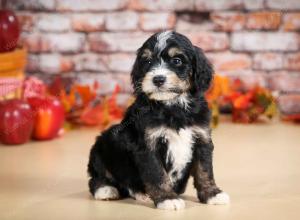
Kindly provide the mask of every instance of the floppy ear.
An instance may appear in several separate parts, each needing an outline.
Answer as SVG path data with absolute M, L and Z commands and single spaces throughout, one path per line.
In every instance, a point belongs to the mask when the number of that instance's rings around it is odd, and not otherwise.
M 138 49 L 136 53 L 136 57 L 131 73 L 131 82 L 133 86 L 134 92 L 134 94 L 137 94 L 138 92 L 139 79 L 140 68 L 138 57 L 140 53 L 140 50 L 142 49 Z
M 192 77 L 193 83 L 197 92 L 204 92 L 209 88 L 213 75 L 214 70 L 213 69 L 212 65 L 210 62 L 206 57 L 201 49 L 195 46 L 194 47 L 194 53 L 193 72 Z

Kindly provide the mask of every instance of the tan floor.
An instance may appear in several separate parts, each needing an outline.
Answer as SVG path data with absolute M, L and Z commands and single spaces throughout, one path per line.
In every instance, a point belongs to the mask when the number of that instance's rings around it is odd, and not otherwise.
M 209 206 L 198 203 L 191 183 L 184 197 L 187 201 L 187 209 L 180 211 L 164 211 L 154 209 L 152 204 L 141 204 L 130 199 L 119 201 L 108 202 L 94 201 L 89 195 L 87 189 L 87 180 L 86 167 L 89 149 L 98 131 L 92 130 L 78 130 L 67 133 L 64 138 L 48 142 L 35 142 L 17 147 L 0 147 L 0 219 L 87 219 L 128 219 L 132 220 L 163 219 L 213 219 L 234 219 L 238 220 L 257 219 L 300 219 L 300 125 L 274 123 L 263 125 L 235 125 L 226 122 L 213 132 L 215 146 L 215 174 L 218 185 L 230 194 L 232 202 L 230 206 Z

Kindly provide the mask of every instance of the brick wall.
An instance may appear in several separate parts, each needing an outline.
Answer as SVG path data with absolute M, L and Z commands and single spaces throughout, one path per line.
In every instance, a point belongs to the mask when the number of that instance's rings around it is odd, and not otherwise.
M 120 84 L 124 93 L 132 92 L 129 80 L 129 72 L 133 63 L 136 50 L 153 32 L 164 29 L 174 29 L 186 35 L 198 46 L 203 48 L 215 66 L 216 72 L 234 77 L 239 77 L 249 85 L 258 83 L 280 92 L 279 103 L 283 112 L 300 112 L 300 10 L 300 0 L 153 0 L 18 0 L 9 0 L 8 7 L 16 10 L 23 27 L 22 41 L 28 47 L 30 54 L 27 69 L 28 74 L 37 74 L 42 77 L 50 77 L 56 74 L 61 74 L 66 77 L 71 76 L 77 76 L 80 81 L 88 83 L 98 78 L 102 86 L 101 93 L 110 93 L 116 83 Z

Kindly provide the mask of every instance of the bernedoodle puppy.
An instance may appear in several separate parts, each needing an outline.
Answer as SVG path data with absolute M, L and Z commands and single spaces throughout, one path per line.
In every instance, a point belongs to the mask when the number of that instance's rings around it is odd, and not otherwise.
M 210 112 L 203 93 L 208 89 L 212 78 L 213 68 L 201 50 L 192 44 L 187 37 L 173 31 L 165 31 L 152 35 L 137 52 L 137 57 L 131 75 L 136 100 L 128 109 L 121 123 L 113 126 L 99 136 L 91 150 L 88 167 L 88 172 L 90 176 L 89 187 L 91 193 L 95 199 L 104 200 L 111 200 L 132 197 L 136 199 L 151 199 L 157 208 L 162 209 L 176 210 L 185 208 L 185 202 L 179 197 L 185 190 L 189 177 L 192 176 L 199 201 L 208 204 L 229 204 L 229 196 L 216 186 L 213 175 L 212 156 L 214 147 L 211 139 L 210 124 Z

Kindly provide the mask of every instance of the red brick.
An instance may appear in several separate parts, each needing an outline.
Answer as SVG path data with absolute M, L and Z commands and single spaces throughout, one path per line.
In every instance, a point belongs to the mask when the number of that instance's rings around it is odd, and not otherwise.
M 283 65 L 283 58 L 282 54 L 278 53 L 258 53 L 254 55 L 253 60 L 253 68 L 259 70 L 273 70 L 282 69 Z
M 243 0 L 243 2 L 245 9 L 250 10 L 254 10 L 263 9 L 264 7 L 264 0 Z
M 157 31 L 167 29 L 173 29 L 175 25 L 176 21 L 176 17 L 175 14 L 171 13 L 166 13 L 163 12 L 159 13 L 145 13 L 141 14 L 140 21 L 140 25 L 143 31 Z
M 39 57 L 38 55 L 30 54 L 29 54 L 27 58 L 27 60 L 26 71 L 31 73 L 34 72 L 38 72 L 40 70 L 39 67 Z
M 228 31 L 240 30 L 244 28 L 245 23 L 246 19 L 245 15 L 243 13 L 235 12 L 215 12 L 211 14 L 211 18 L 214 23 L 215 27 L 217 30 Z
M 42 37 L 42 41 L 46 41 L 49 46 L 49 50 L 54 52 L 55 51 L 71 53 L 83 51 L 84 47 L 85 38 L 84 34 L 74 33 L 69 33 L 61 34 L 55 33 L 57 34 L 47 34 Z
M 37 29 L 38 29 L 45 32 L 60 32 L 69 31 L 71 27 L 70 20 L 68 17 L 69 16 L 58 14 L 43 14 L 39 16 L 38 16 L 36 24 Z
M 286 54 L 284 57 L 284 65 L 285 69 L 292 70 L 300 70 L 300 52 L 296 52 L 298 53 L 294 53 Z M 300 84 L 299 85 L 300 87 Z
M 216 72 L 221 71 L 236 71 L 240 70 L 249 69 L 251 66 L 251 58 L 250 56 L 246 54 L 234 53 L 227 52 L 223 52 L 221 53 L 213 53 L 207 54 L 207 55 L 209 59 L 213 64 Z
M 36 16 L 31 13 L 27 12 L 17 12 L 17 15 L 20 26 L 22 31 L 26 31 L 28 32 L 32 31 L 36 20 Z
M 243 33 L 233 33 L 231 37 L 231 49 L 235 51 L 269 51 L 267 50 L 274 51 L 297 51 L 300 47 L 299 34 L 293 33 L 273 32 L 275 33 L 259 32 L 245 32 Z
M 107 14 L 106 19 L 106 29 L 110 31 L 114 31 L 131 30 L 136 30 L 138 27 L 139 17 L 137 13 L 136 12 L 126 11 L 125 12 L 121 12 L 111 13 Z
M 175 10 L 178 11 L 194 11 L 194 1 L 196 0 L 176 0 L 175 5 Z
M 283 29 L 289 31 L 293 31 L 300 30 L 300 13 L 285 13 L 283 17 Z
M 55 8 L 55 0 L 10 0 L 8 1 L 7 2 L 7 8 L 18 10 L 32 10 L 43 11 L 54 10 Z
M 41 34 L 33 33 L 34 34 L 23 33 L 20 38 L 20 42 L 23 46 L 27 48 L 29 52 L 43 52 L 48 51 L 50 50 L 50 46 L 48 42 L 44 40 Z
M 143 11 L 173 11 L 175 8 L 175 4 L 174 0 L 129 0 L 129 3 L 128 8 L 132 10 Z
M 99 87 L 98 93 L 102 95 L 103 94 L 109 94 L 113 92 L 116 85 L 117 85 L 117 81 L 114 79 L 114 75 L 113 74 L 97 73 L 90 73 L 82 72 L 78 75 L 77 79 L 80 84 L 85 85 L 93 85 L 96 80 L 100 85 L 100 89 Z
M 73 64 L 71 60 L 69 58 L 61 56 L 62 55 L 56 54 L 41 54 L 39 58 L 39 70 L 44 73 L 58 74 L 64 72 L 68 72 L 73 70 Z
M 205 32 L 189 32 L 184 34 L 188 35 L 187 36 L 193 43 L 194 44 L 199 47 L 206 51 L 218 51 L 227 49 L 229 45 L 229 40 L 227 34 L 223 33 Z
M 124 9 L 127 3 L 127 0 L 108 0 L 110 1 L 104 0 L 85 0 L 84 2 L 81 0 L 60 0 L 58 1 L 57 2 L 57 10 L 66 11 L 106 11 L 119 10 Z
M 107 70 L 107 56 L 102 54 L 85 53 L 83 54 L 79 54 L 73 57 L 73 59 L 75 67 L 75 71 L 83 71 L 102 72 L 106 72 Z
M 85 38 L 83 34 L 73 33 L 54 33 L 56 34 L 50 33 L 52 34 L 22 34 L 21 41 L 25 47 L 27 47 L 30 52 L 64 52 L 68 53 L 73 52 L 71 53 L 83 51 L 84 46 Z
M 136 56 L 133 54 L 117 53 L 119 54 L 112 54 L 108 55 L 108 59 L 107 64 L 110 71 L 115 72 L 125 72 L 129 73 L 131 70 Z
M 268 75 L 269 85 L 272 90 L 275 90 L 283 92 L 300 92 L 300 86 L 299 88 L 300 82 L 300 73 L 298 72 L 292 72 L 281 71 L 277 72 L 272 72 Z
M 72 16 L 72 27 L 75 31 L 90 32 L 101 31 L 105 29 L 105 20 L 103 15 L 99 14 L 76 14 Z
M 295 10 L 300 9 L 300 7 L 299 0 L 270 0 L 266 0 L 266 5 L 267 7 L 272 9 L 287 10 Z
M 245 87 L 245 89 L 250 89 L 257 85 L 264 87 L 268 86 L 267 85 L 267 73 L 262 71 L 244 70 L 241 70 L 237 71 L 218 72 L 220 73 L 227 76 L 231 79 L 233 80 L 235 79 L 239 79 L 244 83 Z
M 132 89 L 130 74 L 128 73 L 114 73 L 114 78 L 118 84 L 121 88 L 121 92 L 126 93 L 132 93 L 133 91 L 133 87 Z
M 281 12 L 274 12 L 268 11 L 265 11 L 261 12 L 253 12 L 248 14 L 247 16 L 247 20 L 246 27 L 249 29 L 254 29 L 273 30 L 278 29 L 279 25 L 280 27 L 281 19 Z
M 149 34 L 139 33 L 141 32 L 125 33 L 109 33 L 105 32 L 107 33 L 93 33 L 89 35 L 88 39 L 90 48 L 92 51 L 101 52 L 116 52 L 114 51 L 121 52 L 133 52 L 137 50 L 144 42 L 149 36 Z
M 100 85 L 100 87 L 98 91 L 99 94 L 111 94 L 114 90 L 116 85 L 119 85 L 121 90 L 120 92 L 123 93 L 130 93 L 132 92 L 132 88 L 130 82 L 130 74 L 116 73 L 89 73 L 83 72 L 80 74 L 78 74 L 78 82 L 84 85 L 92 85 L 96 80 Z
M 211 1 L 205 0 L 195 0 L 195 7 L 196 11 L 202 11 L 221 10 L 238 9 L 242 9 L 243 7 L 243 0 L 227 0 L 223 1 L 217 0 L 209 0 Z
M 300 113 L 300 95 L 298 94 L 287 94 L 283 95 L 280 95 L 278 99 L 278 102 L 281 113 L 286 114 L 291 114 Z

